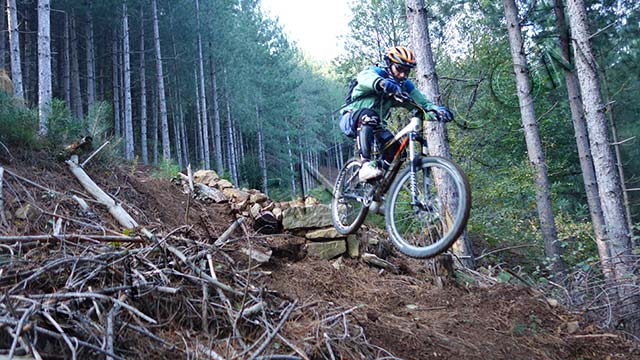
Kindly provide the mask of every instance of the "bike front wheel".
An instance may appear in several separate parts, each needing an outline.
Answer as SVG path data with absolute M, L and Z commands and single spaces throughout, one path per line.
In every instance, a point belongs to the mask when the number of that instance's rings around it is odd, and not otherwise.
M 361 167 L 361 162 L 356 159 L 350 159 L 339 173 L 335 185 L 331 205 L 332 221 L 337 232 L 343 235 L 347 235 L 356 231 L 362 224 L 366 217 L 368 210 L 368 205 L 367 194 L 371 185 L 359 181 L 358 173 Z
M 439 157 L 425 157 L 416 165 L 415 180 L 410 166 L 401 171 L 388 192 L 385 209 L 387 230 L 393 243 L 399 251 L 409 256 L 419 258 L 433 257 L 449 249 L 464 230 L 469 216 L 471 204 L 471 194 L 468 180 L 459 166 L 449 160 Z

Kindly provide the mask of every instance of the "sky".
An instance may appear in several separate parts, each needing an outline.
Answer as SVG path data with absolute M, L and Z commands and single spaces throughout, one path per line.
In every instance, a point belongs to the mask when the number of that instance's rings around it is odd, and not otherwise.
M 350 19 L 350 10 L 346 0 L 262 0 L 262 9 L 273 18 L 277 17 L 289 39 L 297 43 L 298 47 L 311 57 L 317 60 L 331 60 L 340 54 L 343 50 L 342 43 L 336 37 L 348 33 L 348 23 Z

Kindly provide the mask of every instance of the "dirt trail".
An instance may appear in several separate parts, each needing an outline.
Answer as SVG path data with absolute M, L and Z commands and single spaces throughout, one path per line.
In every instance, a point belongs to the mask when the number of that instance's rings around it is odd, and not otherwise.
M 261 276 L 255 278 L 255 285 L 263 288 L 263 292 L 297 303 L 298 310 L 282 327 L 281 334 L 294 344 L 275 341 L 269 349 L 295 347 L 312 359 L 374 359 L 378 358 L 433 359 L 640 359 L 640 352 L 634 343 L 624 340 L 621 335 L 600 331 L 578 316 L 570 314 L 561 307 L 551 307 L 543 296 L 532 289 L 504 285 L 465 288 L 451 284 L 443 288 L 436 287 L 426 271 L 424 262 L 393 256 L 390 261 L 402 264 L 402 274 L 394 274 L 371 267 L 358 259 L 342 259 L 338 270 L 330 261 L 301 258 L 286 250 L 288 243 L 299 247 L 303 240 L 287 234 L 266 236 L 250 233 L 244 240 L 267 246 L 279 243 L 269 263 L 255 269 Z M 124 169 L 102 166 L 88 172 L 104 190 L 122 200 L 126 208 L 142 224 L 158 233 L 167 233 L 187 225 L 180 235 L 204 242 L 213 242 L 234 220 L 233 212 L 227 204 L 205 205 L 190 201 L 180 188 L 168 180 L 153 178 L 146 169 Z M 6 169 L 57 191 L 82 193 L 82 190 L 63 164 L 37 162 L 30 156 L 4 165 Z M 38 234 L 47 228 L 48 216 L 41 216 L 28 223 L 14 221 L 9 228 L 0 228 L 0 235 Z M 102 225 L 118 228 L 104 211 L 99 214 Z M 156 329 L 158 334 L 179 332 L 169 323 Z M 52 257 L 63 256 L 55 244 L 41 244 L 49 249 Z M 42 209 L 49 209 L 53 205 L 35 196 L 33 200 Z M 567 324 L 576 321 L 580 324 L 579 330 L 568 329 Z M 6 211 L 14 211 L 18 205 L 9 203 Z M 175 349 L 163 355 L 171 353 L 185 354 L 185 350 Z M 269 311 L 278 312 L 278 304 L 272 303 Z M 197 325 L 188 332 L 197 337 Z M 6 340 L 0 340 L 3 350 L 7 345 Z M 176 336 L 176 345 L 184 343 Z M 188 215 L 185 210 L 189 201 L 190 208 Z M 137 357 L 133 351 L 130 357 Z

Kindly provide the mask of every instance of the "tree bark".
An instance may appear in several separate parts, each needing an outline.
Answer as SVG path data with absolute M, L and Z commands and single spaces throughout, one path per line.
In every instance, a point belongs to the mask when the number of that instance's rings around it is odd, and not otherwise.
M 569 101 L 572 121 L 574 129 L 577 147 L 590 214 L 599 256 L 605 277 L 609 283 L 613 280 L 613 274 L 610 265 L 610 255 L 606 240 L 606 233 L 604 225 L 604 220 L 591 152 L 589 146 L 587 127 L 583 111 L 583 107 L 579 84 L 577 79 L 571 68 L 563 66 L 563 70 Z M 566 23 L 563 0 L 555 0 L 554 10 L 556 17 L 556 22 L 559 33 L 559 45 L 564 64 L 571 65 L 569 29 Z
M 415 50 L 418 64 L 416 74 L 419 88 L 425 92 L 426 96 L 436 104 L 440 104 L 440 97 L 438 81 L 431 47 L 426 8 L 424 0 L 406 0 L 406 9 L 408 21 L 410 25 L 410 34 Z M 425 122 L 425 131 L 430 154 L 452 159 L 449 143 L 447 129 L 444 123 L 436 122 Z M 460 239 L 453 245 L 452 249 L 465 267 L 475 268 L 475 262 L 472 250 L 471 241 L 466 229 Z M 448 200 L 447 208 L 451 208 L 456 201 L 452 182 L 441 179 L 438 188 L 443 198 Z
M 69 35 L 70 37 L 69 20 L 68 14 L 69 13 L 65 12 L 64 19 L 64 42 L 63 77 L 64 97 L 66 106 L 70 111 L 72 108 L 71 85 L 70 45 L 70 42 Z
M 154 35 L 154 41 L 156 62 L 158 95 L 158 99 L 160 110 L 160 116 L 162 137 L 163 157 L 164 161 L 170 161 L 171 156 L 168 121 L 167 116 L 167 110 L 162 61 L 159 28 L 157 6 L 157 0 L 152 0 L 153 23 Z
M 293 150 L 291 144 L 290 136 L 288 132 L 286 134 L 287 147 L 289 160 L 289 167 L 291 175 L 291 179 L 292 197 L 296 198 L 295 197 L 297 192 L 296 187 L 296 178 L 294 161 L 293 156 Z
M 148 155 L 147 112 L 146 81 L 145 46 L 144 16 L 144 6 L 141 6 L 140 11 L 140 89 L 140 104 L 141 148 L 142 161 L 144 165 L 147 165 L 149 161 Z
M 200 93 L 198 77 L 196 68 L 194 68 L 193 75 L 194 75 L 195 93 L 195 100 L 197 120 L 196 122 L 197 126 L 196 127 L 197 131 L 196 131 L 198 162 L 199 166 L 204 166 L 204 161 L 205 157 L 204 152 L 204 146 L 203 141 L 204 141 L 202 128 L 203 124 L 202 117 L 202 111 L 200 99 Z
M 159 145 L 158 137 L 159 129 L 158 101 L 157 91 L 157 87 L 155 87 L 152 92 L 152 106 L 153 128 L 152 140 L 153 144 L 153 164 L 157 166 L 158 165 Z
M 94 39 L 93 22 L 93 18 L 91 13 L 92 9 L 92 0 L 87 3 L 86 24 L 85 29 L 86 33 L 85 37 L 86 45 L 86 65 L 87 71 L 86 75 L 87 97 L 87 112 L 90 113 L 93 109 L 96 101 L 95 68 Z
M 114 126 L 114 131 L 116 136 L 121 136 L 120 97 L 120 83 L 118 53 L 119 43 L 119 39 L 117 31 L 114 31 L 113 37 L 112 52 L 112 63 L 113 71 L 112 69 L 113 78 L 112 84 L 113 92 L 113 104 Z
M 229 170 L 234 182 L 234 184 L 238 184 L 237 180 L 238 180 L 236 168 L 236 159 L 234 137 L 233 122 L 231 114 L 231 106 L 229 96 L 229 89 L 227 85 L 227 79 L 226 68 L 224 74 L 225 93 L 224 95 L 226 104 L 228 127 L 228 148 Z
M 7 18 L 5 16 L 6 12 L 5 3 L 0 1 L 0 69 L 6 69 L 6 52 L 7 46 L 5 35 L 5 29 L 9 29 L 6 25 Z
M 552 209 L 546 165 L 534 107 L 531 82 L 529 75 L 529 69 L 527 64 L 518 16 L 518 9 L 514 0 L 503 0 L 510 46 L 516 79 L 521 116 L 525 134 L 529 160 L 535 172 L 536 202 L 541 230 L 544 243 L 545 255 L 552 260 L 554 274 L 564 269 L 560 255 L 560 249 L 557 243 L 557 233 Z
M 123 16 L 123 44 L 124 66 L 124 105 L 125 115 L 124 119 L 125 131 L 125 158 L 130 161 L 134 159 L 134 145 L 133 130 L 132 107 L 131 82 L 130 51 L 128 17 L 126 4 L 122 4 Z
M 48 134 L 48 118 L 51 111 L 52 89 L 51 56 L 50 16 L 50 0 L 38 0 L 38 54 L 39 76 L 39 87 L 38 97 L 39 111 L 39 127 L 38 134 L 41 138 Z
M 600 81 L 598 77 L 597 66 L 590 38 L 585 5 L 583 0 L 568 0 L 567 5 L 573 40 L 573 47 L 578 80 L 582 91 L 584 111 L 589 133 L 589 137 L 597 182 L 600 192 L 600 198 L 604 216 L 611 256 L 611 261 L 617 281 L 628 285 L 619 287 L 618 295 L 624 303 L 622 307 L 615 309 L 618 318 L 624 320 L 625 314 L 634 314 L 640 307 L 636 296 L 631 295 L 635 286 L 630 286 L 636 282 L 634 275 L 635 267 L 631 257 L 632 251 L 632 244 L 629 234 L 630 230 L 627 225 L 622 198 L 622 189 L 619 174 L 615 168 L 615 157 L 609 143 L 605 107 L 602 100 Z M 640 327 L 636 319 L 631 325 L 632 331 L 638 332 Z
M 213 113 L 214 128 L 215 152 L 215 160 L 216 170 L 219 174 L 223 174 L 223 153 L 222 149 L 221 132 L 221 122 L 218 98 L 218 94 L 217 79 L 214 67 L 214 63 L 213 60 L 210 60 L 212 89 Z
M 18 26 L 18 17 L 16 4 L 16 0 L 7 0 L 7 13 L 9 29 L 10 52 L 12 81 L 13 83 L 15 95 L 18 98 L 24 98 L 24 94 L 22 74 L 20 43 L 20 38 Z
M 202 41 L 200 21 L 200 17 L 199 0 L 195 0 L 196 10 L 197 37 L 198 43 L 198 61 L 200 81 L 200 98 L 202 118 L 202 131 L 204 151 L 204 169 L 211 169 L 209 138 L 209 132 L 208 115 L 206 99 L 204 68 L 202 46 Z
M 77 29 L 75 19 L 75 12 L 72 11 L 70 23 L 71 40 L 71 63 L 72 85 L 72 94 L 73 112 L 76 117 L 81 118 L 83 117 L 83 104 L 81 91 L 79 67 L 78 57 L 79 47 L 78 49 Z
M 260 167 L 262 176 L 262 192 L 268 196 L 267 168 L 265 150 L 262 131 L 262 121 L 261 121 L 259 108 L 256 102 L 256 112 L 257 130 L 258 150 L 257 148 L 259 163 Z

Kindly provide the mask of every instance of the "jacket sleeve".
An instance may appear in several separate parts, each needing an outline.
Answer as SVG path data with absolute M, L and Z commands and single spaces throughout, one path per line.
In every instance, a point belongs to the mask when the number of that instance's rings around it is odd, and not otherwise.
M 356 89 L 359 93 L 378 92 L 379 84 L 383 79 L 373 68 L 369 67 L 359 73 L 356 78 L 358 82 Z

